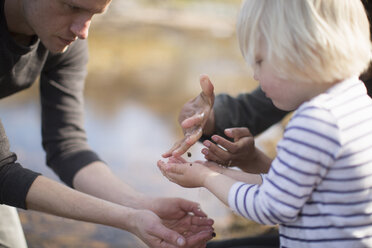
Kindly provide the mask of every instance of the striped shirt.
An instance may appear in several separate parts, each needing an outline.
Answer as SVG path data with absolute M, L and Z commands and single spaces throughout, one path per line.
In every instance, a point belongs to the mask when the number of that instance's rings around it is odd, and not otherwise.
M 287 126 L 282 139 L 277 145 L 277 156 L 272 163 L 268 174 L 263 176 L 263 181 L 261 185 L 255 185 L 238 182 L 233 185 L 229 193 L 229 204 L 232 209 L 241 215 L 260 223 L 270 225 L 279 224 L 280 239 L 281 247 L 372 247 L 372 100 L 366 93 L 366 89 L 363 83 L 356 78 L 351 78 L 334 86 L 327 91 L 302 104 L 294 114 Z

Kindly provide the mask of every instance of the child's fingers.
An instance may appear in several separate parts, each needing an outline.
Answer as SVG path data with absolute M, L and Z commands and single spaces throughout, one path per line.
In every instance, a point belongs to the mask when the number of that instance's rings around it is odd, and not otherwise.
M 180 157 L 176 157 L 172 156 L 173 157 L 170 157 L 168 162 L 171 163 L 185 163 L 187 162 L 184 158 Z
M 179 175 L 180 175 L 184 174 L 185 168 L 183 165 L 184 164 L 169 164 L 169 167 L 167 167 L 167 171 L 169 174 L 173 174 L 174 176 Z
M 177 174 L 175 174 L 171 172 L 168 171 L 166 167 L 168 165 L 166 165 L 159 163 L 158 162 L 158 166 L 160 170 L 164 177 L 166 177 L 169 181 L 173 182 L 177 181 L 175 179 L 177 178 Z
M 157 165 L 163 176 L 167 177 L 166 172 L 165 166 L 167 165 L 162 161 L 160 159 L 157 163 Z
M 231 159 L 231 155 L 228 151 L 224 150 L 218 146 L 209 141 L 205 141 L 203 144 L 208 148 L 206 149 L 202 149 L 202 152 L 205 156 L 205 158 L 211 161 L 214 161 L 220 164 L 224 164 L 223 165 L 227 164 L 230 159 Z
M 158 166 L 160 170 L 166 174 L 167 176 L 171 176 L 173 174 L 183 174 L 184 170 L 184 166 L 182 166 L 183 164 L 166 163 L 163 161 L 159 160 L 157 163 Z
M 207 148 L 203 148 L 201 152 L 203 153 L 206 160 L 215 162 L 219 164 L 221 164 L 221 162 L 219 158 L 208 149 Z
M 182 163 L 182 161 L 178 158 L 182 158 L 180 157 L 176 157 L 172 156 L 168 159 L 168 163 Z
M 234 143 L 218 135 L 214 135 L 213 134 L 212 139 L 217 144 L 222 147 L 228 152 L 234 152 L 235 147 Z M 223 149 L 220 148 L 221 152 Z
M 225 129 L 224 133 L 229 137 L 234 139 L 234 141 L 236 141 L 244 137 L 253 137 L 253 136 L 250 132 L 248 128 L 244 127 L 240 127 L 242 128 L 233 128 Z

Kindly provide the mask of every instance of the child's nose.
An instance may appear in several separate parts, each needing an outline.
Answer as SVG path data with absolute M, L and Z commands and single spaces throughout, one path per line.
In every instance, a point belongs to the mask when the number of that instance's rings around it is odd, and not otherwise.
M 254 70 L 253 78 L 257 81 L 259 81 L 258 72 L 257 74 L 256 70 Z

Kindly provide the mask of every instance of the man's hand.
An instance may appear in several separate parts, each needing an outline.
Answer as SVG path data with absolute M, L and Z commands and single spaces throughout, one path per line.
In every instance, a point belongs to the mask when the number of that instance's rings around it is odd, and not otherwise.
M 168 151 L 162 155 L 165 158 L 172 156 L 180 156 L 184 153 L 194 144 L 199 140 L 203 133 L 203 129 L 207 128 L 209 129 L 214 128 L 213 112 L 212 109 L 214 102 L 214 88 L 207 75 L 202 75 L 200 78 L 200 84 L 203 91 L 195 98 L 186 103 L 181 110 L 178 120 L 183 130 L 184 134 L 184 138 L 174 144 L 174 146 Z
M 185 238 L 180 234 L 175 231 L 168 228 L 164 226 L 161 220 L 157 215 L 152 212 L 148 210 L 135 210 L 134 214 L 130 219 L 130 221 L 133 225 L 131 232 L 137 236 L 145 243 L 151 248 L 170 248 L 187 247 Z
M 151 206 L 151 210 L 161 218 L 164 225 L 184 236 L 187 245 L 184 247 L 196 248 L 201 247 L 205 247 L 207 241 L 213 237 L 213 220 L 208 218 L 206 214 L 201 210 L 198 203 L 193 202 L 179 198 L 156 198 L 152 200 Z
M 258 168 L 254 168 L 252 161 L 256 160 L 257 152 L 255 146 L 254 138 L 248 129 L 249 128 L 231 128 L 225 130 L 226 136 L 234 140 L 232 142 L 222 137 L 217 135 L 213 135 L 212 139 L 216 144 L 208 140 L 204 141 L 203 144 L 207 147 L 201 150 L 207 160 L 215 162 L 228 167 L 232 166 L 236 166 L 240 168 L 244 171 L 252 173 L 256 173 L 263 172 Z

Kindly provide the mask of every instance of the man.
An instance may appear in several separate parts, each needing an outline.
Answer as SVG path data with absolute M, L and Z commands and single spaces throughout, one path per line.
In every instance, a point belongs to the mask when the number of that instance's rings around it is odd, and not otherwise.
M 42 128 L 43 146 L 47 155 L 47 163 L 70 188 L 24 168 L 18 163 L 16 155 L 11 152 L 5 130 L 0 121 L 0 204 L 35 210 L 68 218 L 113 226 L 134 233 L 150 247 L 203 247 L 212 236 L 212 221 L 199 209 L 196 203 L 177 198 L 151 198 L 137 192 L 115 176 L 99 157 L 87 144 L 83 124 L 83 90 L 86 73 L 88 32 L 92 17 L 105 11 L 112 0 L 0 0 L 0 98 L 6 97 L 30 86 L 40 76 L 40 93 L 42 113 Z M 20 247 L 9 234 L 0 232 L 0 247 Z M 1 216 L 0 222 L 6 220 Z M 2 223 L 8 226 L 10 222 Z

